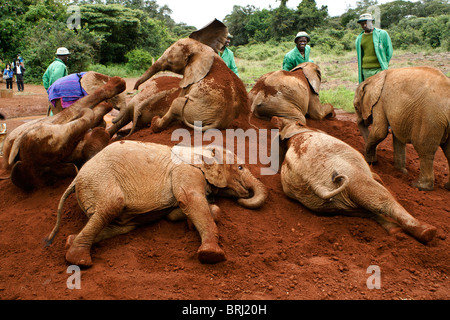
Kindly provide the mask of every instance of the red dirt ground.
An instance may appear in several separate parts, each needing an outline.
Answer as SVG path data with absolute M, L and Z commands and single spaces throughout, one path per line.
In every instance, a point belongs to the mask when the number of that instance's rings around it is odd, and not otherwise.
M 407 157 L 408 176 L 402 174 L 393 168 L 392 140 L 389 136 L 379 147 L 379 162 L 373 168 L 402 205 L 415 217 L 438 228 L 437 237 L 426 246 L 403 233 L 391 237 L 374 221 L 361 218 L 338 216 L 318 216 L 285 196 L 282 190 L 279 175 L 263 176 L 259 174 L 259 165 L 253 165 L 252 172 L 269 188 L 268 202 L 259 210 L 244 209 L 231 199 L 216 199 L 223 212 L 218 223 L 221 245 L 226 253 L 227 261 L 214 265 L 201 264 L 195 255 L 200 243 L 198 233 L 185 222 L 174 223 L 164 220 L 140 228 L 128 234 L 109 239 L 95 245 L 92 250 L 94 266 L 81 271 L 81 289 L 68 289 L 66 283 L 71 273 L 67 273 L 64 247 L 67 236 L 79 232 L 87 221 L 73 194 L 66 202 L 60 231 L 51 246 L 44 249 L 40 243 L 54 226 L 59 198 L 72 179 L 61 181 L 56 185 L 28 193 L 14 186 L 9 180 L 0 181 L 0 300 L 26 299 L 31 300 L 79 299 L 224 300 L 306 300 L 315 299 L 348 300 L 450 299 L 449 266 L 450 192 L 443 188 L 448 178 L 448 166 L 442 151 L 438 151 L 435 161 L 436 186 L 434 191 L 424 192 L 409 186 L 418 177 L 419 163 L 413 147 L 408 146 Z M 9 118 L 44 114 L 47 106 L 45 90 L 39 86 L 25 85 L 25 92 L 10 99 L 0 98 L 0 111 Z M 309 121 L 309 125 L 339 138 L 362 152 L 364 144 L 352 115 L 338 111 L 337 119 L 322 121 Z M 153 134 L 150 129 L 141 130 L 132 135 L 131 139 L 156 142 L 172 145 L 171 132 L 181 125 L 175 125 L 160 134 Z M 369 289 L 366 282 L 373 273 L 366 273 L 370 265 L 378 265 L 381 276 L 381 289 Z M 24 120 L 7 120 L 8 132 Z M 255 119 L 253 123 L 262 128 L 270 128 L 270 123 Z M 128 91 L 133 87 L 134 79 L 128 79 Z

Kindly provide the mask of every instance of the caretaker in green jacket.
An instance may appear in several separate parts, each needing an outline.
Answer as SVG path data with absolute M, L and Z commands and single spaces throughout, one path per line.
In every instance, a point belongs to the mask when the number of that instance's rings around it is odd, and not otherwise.
M 297 46 L 286 54 L 283 60 L 283 64 L 282 69 L 286 71 L 289 71 L 296 67 L 299 64 L 305 62 L 314 62 L 309 57 L 311 49 L 307 44 L 310 40 L 310 36 L 306 32 L 302 31 L 296 34 L 294 41 Z
M 239 77 L 237 65 L 236 65 L 233 52 L 228 48 L 227 47 L 229 46 L 232 36 L 228 33 L 227 39 L 224 46 L 223 47 L 219 52 L 219 56 L 223 59 L 227 66 Z
M 358 36 L 355 43 L 356 47 L 358 62 L 358 77 L 359 83 L 363 82 L 366 79 L 384 70 L 388 69 L 388 66 L 393 54 L 393 49 L 390 37 L 386 31 L 374 28 L 373 23 L 374 20 L 371 14 L 365 13 L 360 16 L 358 22 L 364 31 Z
M 56 52 L 56 58 L 48 67 L 45 72 L 43 76 L 43 85 L 46 90 L 58 79 L 68 75 L 68 71 L 66 66 L 70 53 L 68 49 L 64 47 L 59 47 Z

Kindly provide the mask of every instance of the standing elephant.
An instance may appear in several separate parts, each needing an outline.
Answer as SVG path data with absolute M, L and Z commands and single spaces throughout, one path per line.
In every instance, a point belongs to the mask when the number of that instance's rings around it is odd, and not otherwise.
M 238 164 L 223 164 L 222 160 L 230 156 L 236 160 L 236 156 L 223 149 L 210 147 L 198 148 L 176 146 L 172 148 L 164 145 L 123 140 L 112 143 L 85 164 L 63 195 L 58 207 L 57 223 L 47 239 L 48 245 L 52 242 L 59 227 L 64 200 L 72 193 L 76 192 L 78 203 L 90 219 L 78 235 L 69 236 L 67 243 L 69 247 L 65 257 L 69 263 L 84 266 L 92 265 L 90 249 L 94 242 L 133 230 L 145 216 L 148 221 L 158 219 L 172 211 L 169 215 L 179 215 L 180 211 L 190 219 L 200 234 L 202 244 L 198 250 L 198 258 L 203 263 L 215 263 L 225 260 L 225 255 L 218 243 L 218 231 L 212 217 L 210 206 L 207 200 L 209 194 L 224 194 L 238 197 L 238 203 L 247 208 L 259 208 L 264 202 L 268 193 L 262 183 L 251 174 L 249 170 Z
M 3 169 L 11 172 L 10 178 L 15 185 L 24 189 L 32 189 L 42 182 L 47 183 L 48 179 L 75 175 L 77 171 L 76 165 L 84 162 L 106 146 L 110 139 L 108 132 L 102 127 L 104 115 L 112 110 L 112 104 L 103 101 L 111 98 L 125 90 L 126 86 L 125 81 L 118 77 L 113 77 L 104 85 L 91 94 L 82 98 L 66 109 L 52 117 L 46 117 L 25 123 L 15 129 L 6 137 L 3 147 Z
M 86 95 L 94 93 L 98 88 L 104 85 L 112 78 L 103 74 L 92 71 L 87 72 L 75 73 L 56 80 L 49 88 L 47 92 L 52 106 L 52 110 L 53 114 L 57 114 L 78 100 Z M 125 91 L 107 100 L 113 105 L 114 109 L 126 109 L 126 100 Z
M 181 90 L 179 95 L 172 103 L 167 113 L 161 118 L 157 116 L 153 119 L 151 127 L 156 132 L 162 131 L 172 122 L 177 119 L 192 129 L 195 121 L 201 121 L 203 131 L 211 128 L 222 129 L 228 128 L 235 119 L 241 118 L 248 123 L 250 115 L 247 92 L 243 83 L 216 53 L 211 47 L 191 38 L 185 38 L 178 41 L 168 48 L 160 58 L 137 80 L 134 89 L 138 89 L 140 85 L 160 71 L 170 71 L 184 76 L 179 83 Z
M 418 180 L 412 184 L 420 190 L 434 190 L 434 173 L 433 164 L 435 153 L 440 145 L 450 165 L 450 79 L 437 69 L 430 67 L 407 67 L 409 68 L 389 69 L 369 78 L 360 84 L 356 90 L 354 101 L 354 105 L 357 115 L 357 123 L 360 131 L 365 141 L 365 157 L 367 162 L 372 163 L 377 162 L 376 149 L 378 144 L 386 138 L 390 128 L 393 134 L 394 166 L 406 174 L 406 156 L 405 145 L 410 142 L 417 152 L 420 160 L 420 172 Z M 450 171 L 449 173 L 449 182 L 445 183 L 445 188 L 450 190 Z
M 135 131 L 147 126 L 150 124 L 153 117 L 158 116 L 162 117 L 167 113 L 174 99 L 175 99 L 180 95 L 181 89 L 179 86 L 180 77 L 170 75 L 154 76 L 145 83 L 141 91 L 132 98 L 125 107 L 121 108 L 119 114 L 112 121 L 112 125 L 107 129 L 111 137 L 112 137 L 121 129 L 132 121 L 132 127 L 128 134 L 129 135 Z
M 319 66 L 310 62 L 306 62 L 299 65 L 290 71 L 279 70 L 274 72 L 267 73 L 259 78 L 255 85 L 249 93 L 249 99 L 251 106 L 251 110 L 256 117 L 270 119 L 274 116 L 284 117 L 296 120 L 306 125 L 306 115 L 315 120 L 321 120 L 327 117 L 332 117 L 335 115 L 333 106 L 329 104 L 321 105 L 319 97 L 319 90 L 321 82 L 321 72 Z
M 311 210 L 323 213 L 337 213 L 358 214 L 373 218 L 391 233 L 400 231 L 399 227 L 421 242 L 426 243 L 432 240 L 436 233 L 436 228 L 419 221 L 412 216 L 399 204 L 388 190 L 377 180 L 381 180 L 376 174 L 372 173 L 367 163 L 359 152 L 344 142 L 315 129 L 311 129 L 297 122 L 287 119 L 273 117 L 272 122 L 280 129 L 280 137 L 287 145 L 287 150 L 281 170 L 281 179 L 283 190 L 287 196 L 297 200 Z

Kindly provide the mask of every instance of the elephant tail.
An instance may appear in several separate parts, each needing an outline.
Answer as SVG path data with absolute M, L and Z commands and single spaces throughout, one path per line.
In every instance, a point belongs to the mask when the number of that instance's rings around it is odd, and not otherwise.
M 61 223 L 61 219 L 62 209 L 65 201 L 68 197 L 71 194 L 75 192 L 75 183 L 76 179 L 74 179 L 64 193 L 61 198 L 58 206 L 57 219 L 56 223 L 53 229 L 49 235 L 43 240 L 44 246 L 45 247 L 47 247 L 51 245 L 59 229 L 60 223 Z
M 187 103 L 190 99 L 192 101 L 189 96 L 190 95 L 187 95 L 185 96 L 186 100 L 182 108 L 181 113 L 181 118 L 184 124 L 190 128 L 193 129 L 199 129 L 199 128 L 203 131 L 216 128 L 219 126 L 220 120 L 218 120 L 214 123 L 207 126 L 197 127 L 186 120 L 184 114 L 185 108 L 187 104 Z
M 337 188 L 331 191 L 326 188 L 322 186 L 316 187 L 314 191 L 321 199 L 328 200 L 340 193 L 347 188 L 349 182 L 349 178 L 345 175 L 341 174 L 340 176 L 338 173 L 334 172 L 332 176 L 332 181 L 341 185 Z

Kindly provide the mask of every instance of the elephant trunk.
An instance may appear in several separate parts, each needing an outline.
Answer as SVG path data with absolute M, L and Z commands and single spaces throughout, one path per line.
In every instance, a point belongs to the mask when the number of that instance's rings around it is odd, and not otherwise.
M 159 72 L 164 70 L 163 64 L 161 59 L 158 59 L 151 67 L 147 69 L 147 70 L 136 82 L 134 88 L 134 90 L 137 90 L 141 84 L 142 84 L 152 77 L 154 75 Z
M 238 203 L 245 208 L 254 209 L 261 207 L 264 203 L 268 195 L 266 187 L 257 179 L 251 175 L 248 175 L 244 182 L 247 188 L 252 192 L 252 196 L 249 198 L 242 198 L 238 199 Z
M 421 222 L 415 218 L 399 203 L 396 200 L 388 190 L 372 178 L 362 174 L 360 183 L 349 185 L 350 196 L 352 200 L 364 208 L 378 215 L 383 215 L 394 219 L 404 231 L 423 243 L 430 242 L 434 237 L 436 233 L 436 228 L 428 224 Z

